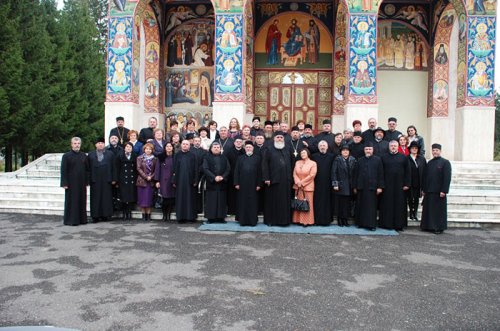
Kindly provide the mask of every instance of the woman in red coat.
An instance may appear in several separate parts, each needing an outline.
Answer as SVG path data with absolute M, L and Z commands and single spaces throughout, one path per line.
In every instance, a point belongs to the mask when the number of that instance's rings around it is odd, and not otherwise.
M 399 143 L 398 152 L 399 153 L 404 155 L 407 156 L 410 154 L 408 146 L 408 140 L 406 136 L 402 135 L 401 135 L 398 140 Z

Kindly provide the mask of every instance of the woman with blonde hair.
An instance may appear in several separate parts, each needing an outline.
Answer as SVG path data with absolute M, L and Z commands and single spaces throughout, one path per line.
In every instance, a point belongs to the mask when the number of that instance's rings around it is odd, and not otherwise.
M 314 190 L 314 181 L 317 171 L 317 166 L 316 162 L 310 159 L 310 151 L 305 147 L 300 153 L 301 160 L 299 160 L 295 163 L 295 167 L 293 172 L 295 195 L 298 199 L 306 199 L 309 204 L 309 211 L 300 211 L 294 210 L 292 218 L 292 222 L 306 226 L 314 224 L 314 204 L 313 200 Z

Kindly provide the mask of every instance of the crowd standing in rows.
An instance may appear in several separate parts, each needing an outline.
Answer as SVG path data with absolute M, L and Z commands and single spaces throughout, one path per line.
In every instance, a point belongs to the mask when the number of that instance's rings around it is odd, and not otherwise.
M 143 221 L 151 220 L 151 211 L 158 195 L 162 197 L 163 221 L 170 221 L 174 209 L 177 223 L 196 222 L 198 214 L 202 212 L 209 223 L 224 222 L 229 213 L 243 226 L 256 226 L 259 214 L 263 214 L 264 223 L 270 226 L 287 226 L 293 223 L 309 226 L 329 226 L 336 218 L 338 226 L 349 226 L 349 219 L 353 218 L 358 227 L 374 230 L 378 227 L 402 231 L 408 224 L 408 219 L 417 221 L 419 199 L 423 196 L 421 230 L 443 233 L 447 226 L 447 197 L 451 179 L 451 166 L 449 161 L 441 157 L 441 144 L 432 144 L 432 159 L 426 163 L 424 141 L 414 126 L 408 126 L 406 136 L 398 131 L 396 118 L 389 118 L 387 131 L 378 126 L 375 118 L 368 119 L 368 130 L 363 131 L 361 121 L 356 120 L 352 123 L 353 129 L 347 129 L 340 133 L 333 133 L 330 120 L 323 121 L 322 131 L 314 136 L 312 126 L 301 121 L 291 128 L 285 123 L 266 121 L 262 127 L 259 117 L 254 117 L 251 125 L 241 126 L 236 118 L 231 119 L 227 127 L 219 127 L 215 121 L 210 121 L 207 127 L 197 128 L 195 120 L 189 120 L 182 128 L 173 120 L 168 133 L 157 127 L 157 119 L 151 116 L 148 126 L 139 132 L 125 128 L 123 117 L 117 117 L 117 127 L 111 130 L 107 147 L 103 138 L 96 140 L 95 149 L 87 154 L 80 151 L 81 139 L 75 136 L 71 141 L 72 150 L 63 156 L 61 170 L 61 185 L 66 191 L 64 224 L 77 225 L 86 223 L 86 186 L 90 185 L 90 214 L 93 222 L 110 220 L 115 209 L 121 209 L 124 220 L 130 220 L 136 204 L 141 210 Z M 309 208 L 302 208 L 305 199 Z

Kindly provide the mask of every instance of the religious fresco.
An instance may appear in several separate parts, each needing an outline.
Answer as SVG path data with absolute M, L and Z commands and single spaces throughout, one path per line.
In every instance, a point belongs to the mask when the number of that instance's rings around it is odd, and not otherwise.
M 492 16 L 496 15 L 496 0 L 466 0 L 467 12 L 468 10 L 469 15 L 488 15 Z
M 449 78 L 449 73 L 450 69 L 449 64 L 450 51 L 449 46 L 450 39 L 455 19 L 458 19 L 456 12 L 452 4 L 448 4 L 441 13 L 439 21 L 436 27 L 432 57 L 433 64 L 431 74 L 429 80 L 429 95 L 430 99 L 428 113 L 434 117 L 443 117 L 448 116 Z
M 110 3 L 110 16 L 130 16 L 134 14 L 134 11 L 138 0 L 111 0 Z
M 303 69 L 314 68 L 331 68 L 333 47 L 330 34 L 320 22 L 312 16 L 307 14 L 288 12 L 272 18 L 265 23 L 258 32 L 255 45 L 256 67 L 261 68 L 287 68 L 294 67 Z
M 129 93 L 131 89 L 132 54 L 132 19 L 128 17 L 124 17 L 122 18 L 110 18 L 109 28 L 108 51 L 108 67 L 107 90 L 107 94 L 122 94 Z
M 197 19 L 181 25 L 175 29 L 168 35 L 166 40 L 167 44 L 165 48 L 165 55 L 166 59 L 165 63 L 166 67 L 209 67 L 214 65 L 214 57 L 215 53 L 214 42 L 214 22 L 206 19 Z
M 206 68 L 202 69 L 172 69 L 167 71 L 165 82 L 165 100 L 164 104 L 166 108 L 174 107 L 180 107 L 184 109 L 192 107 L 196 108 L 205 107 L 212 107 L 212 103 L 214 99 L 214 89 L 213 68 Z
M 333 103 L 333 115 L 340 115 L 344 114 L 345 105 L 347 100 L 348 64 L 347 61 L 347 50 L 348 44 L 347 40 L 348 22 L 348 8 L 342 0 L 339 4 L 336 20 L 335 35 L 334 62 Z
M 379 20 L 378 24 L 377 55 L 377 65 L 379 70 L 424 71 L 428 69 L 428 65 L 429 47 L 419 32 L 405 24 L 389 21 Z
M 327 2 L 309 3 L 270 3 L 258 2 L 256 8 L 260 15 L 257 15 L 255 24 L 257 32 L 255 44 L 255 68 L 288 68 L 293 67 L 305 69 L 331 68 L 333 48 L 331 32 L 333 28 L 333 5 Z
M 398 3 L 383 3 L 378 17 L 379 18 L 379 22 L 389 20 L 404 23 L 401 25 L 409 25 L 426 40 L 429 41 L 430 29 L 430 18 L 429 13 L 431 12 L 431 8 L 429 4 L 410 5 L 406 5 Z
M 255 44 L 254 35 L 255 35 L 254 28 L 253 20 L 254 16 L 254 0 L 249 0 L 245 2 L 244 17 L 245 41 L 244 52 L 245 56 L 244 61 L 244 66 L 245 70 L 244 75 L 245 101 L 246 99 L 246 112 L 250 114 L 253 113 L 254 107 L 254 42 Z
M 175 28 L 188 21 L 193 19 L 197 19 L 202 18 L 209 19 L 213 22 L 215 18 L 214 10 L 211 6 L 203 4 L 198 4 L 190 5 L 187 4 L 183 5 L 178 5 L 170 7 L 167 7 L 167 12 L 165 16 L 166 24 L 165 28 L 163 33 L 165 37 L 171 33 Z
M 478 16 L 469 18 L 468 54 L 467 98 L 486 98 L 486 101 L 477 100 L 474 104 L 493 101 L 494 92 L 493 84 L 494 74 L 494 63 L 495 57 L 494 53 L 495 31 L 495 17 L 486 17 Z
M 241 13 L 243 9 L 243 0 L 215 0 L 213 1 L 217 13 Z
M 379 5 L 382 1 L 383 0 L 347 0 L 347 3 L 349 8 L 349 12 L 352 13 L 377 13 Z
M 216 100 L 219 93 L 220 101 L 242 101 L 242 70 L 243 52 L 242 47 L 243 19 L 243 15 L 218 15 L 216 18 L 216 31 L 215 35 L 216 41 L 216 56 L 215 71 L 216 81 L 215 86 Z M 235 97 L 235 93 L 240 95 Z
M 352 15 L 350 18 L 350 52 L 349 56 L 350 60 L 349 75 L 349 100 L 355 103 L 371 103 L 375 102 L 375 98 L 358 98 L 354 96 L 368 97 L 371 96 L 376 97 L 376 31 L 375 27 L 377 17 L 374 15 Z
M 212 112 L 207 110 L 177 110 L 171 111 L 166 112 L 165 130 L 170 131 L 171 122 L 175 120 L 178 124 L 179 129 L 185 126 L 188 121 L 192 119 L 198 123 L 198 126 L 203 126 L 208 127 L 208 123 L 212 120 Z

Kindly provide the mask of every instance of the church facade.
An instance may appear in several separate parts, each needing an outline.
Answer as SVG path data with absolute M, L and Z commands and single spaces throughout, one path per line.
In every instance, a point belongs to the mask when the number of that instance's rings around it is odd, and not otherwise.
M 427 144 L 438 142 L 443 145 L 443 155 L 453 160 L 488 161 L 493 159 L 494 129 L 494 73 L 496 14 L 496 0 L 320 0 L 308 1 L 253 0 L 176 1 L 160 0 L 110 0 L 105 115 L 106 133 L 114 126 L 116 116 L 125 116 L 126 127 L 139 129 L 147 125 L 147 119 L 152 116 L 159 118 L 161 126 L 167 129 L 174 118 L 181 125 L 193 117 L 201 126 L 213 119 L 225 127 L 234 116 L 242 123 L 250 123 L 252 116 L 284 121 L 293 126 L 300 119 L 320 130 L 323 119 L 331 119 L 334 133 L 349 127 L 354 119 L 362 120 L 364 130 L 370 117 L 378 118 L 379 126 L 386 128 L 387 118 L 392 116 L 398 118 L 398 129 L 405 134 L 408 125 L 415 125 Z

